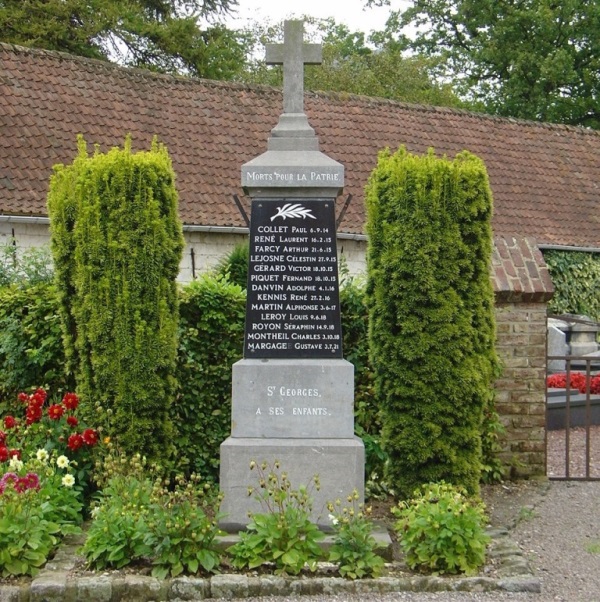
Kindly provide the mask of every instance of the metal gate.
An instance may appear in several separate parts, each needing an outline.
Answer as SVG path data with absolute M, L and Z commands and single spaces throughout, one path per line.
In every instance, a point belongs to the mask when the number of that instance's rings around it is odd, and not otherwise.
M 546 394 L 546 460 L 548 477 L 553 480 L 600 480 L 600 357 L 581 356 L 547 356 L 549 361 L 564 362 L 565 370 L 549 376 Z M 565 387 L 551 387 L 550 385 L 561 385 L 564 377 Z

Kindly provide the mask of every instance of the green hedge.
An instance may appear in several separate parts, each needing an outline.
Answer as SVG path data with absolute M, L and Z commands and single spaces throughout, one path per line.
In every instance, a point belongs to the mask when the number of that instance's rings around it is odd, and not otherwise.
M 549 269 L 555 289 L 555 293 L 549 304 L 549 310 L 556 314 L 569 313 L 586 315 L 595 320 L 600 322 L 600 254 L 568 251 L 547 250 L 543 253 L 545 261 Z
M 74 383 L 67 378 L 64 372 L 65 360 L 60 319 L 58 313 L 58 297 L 54 285 L 49 282 L 42 282 L 27 286 L 12 285 L 0 288 L 0 410 L 15 407 L 17 394 L 34 386 L 43 386 L 52 394 L 59 394 L 74 387 Z
M 177 378 L 179 382 L 179 390 L 176 402 L 171 409 L 171 418 L 176 430 L 175 444 L 179 454 L 177 462 L 182 468 L 216 479 L 218 475 L 219 457 L 219 446 L 231 433 L 231 366 L 242 357 L 245 310 L 245 294 L 242 288 L 221 277 L 204 275 L 183 289 L 180 300 L 180 327 Z
M 454 161 L 436 157 L 431 151 L 424 157 L 413 156 L 402 148 L 395 155 L 383 151 L 367 186 L 367 232 L 369 236 L 367 298 L 370 315 L 370 350 L 376 377 L 376 393 L 383 412 L 383 438 L 390 460 L 386 465 L 389 482 L 399 496 L 408 497 L 421 484 L 443 480 L 465 487 L 470 492 L 477 491 L 482 469 L 481 435 L 483 415 L 492 402 L 492 384 L 497 371 L 493 295 L 489 273 L 492 238 L 490 225 L 492 205 L 487 173 L 481 160 L 466 152 L 459 154 Z

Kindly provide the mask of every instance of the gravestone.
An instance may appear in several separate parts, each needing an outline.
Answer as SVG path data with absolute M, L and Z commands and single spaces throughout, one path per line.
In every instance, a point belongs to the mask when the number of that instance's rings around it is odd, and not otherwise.
M 223 494 L 221 527 L 232 532 L 249 524 L 248 512 L 261 512 L 259 502 L 248 496 L 248 486 L 257 486 L 257 475 L 250 470 L 250 461 L 273 463 L 278 460 L 294 488 L 310 484 L 315 474 L 320 475 L 321 491 L 313 491 L 313 520 L 323 526 L 329 526 L 325 504 L 358 490 L 362 500 L 364 489 L 364 445 L 354 434 L 354 366 L 343 359 L 336 243 L 335 200 L 344 186 L 344 167 L 320 151 L 318 139 L 304 112 L 303 64 L 320 62 L 321 46 L 303 43 L 303 21 L 285 21 L 283 45 L 267 45 L 267 63 L 284 65 L 284 110 L 269 139 L 266 152 L 242 166 L 242 185 L 252 199 L 244 358 L 232 367 L 232 434 L 221 446 L 220 486 Z

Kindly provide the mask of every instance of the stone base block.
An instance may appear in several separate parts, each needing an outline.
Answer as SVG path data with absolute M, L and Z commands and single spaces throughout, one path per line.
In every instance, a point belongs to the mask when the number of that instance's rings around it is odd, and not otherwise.
M 221 507 L 224 516 L 220 524 L 222 529 L 232 532 L 245 528 L 249 521 L 248 512 L 256 513 L 265 511 L 257 500 L 248 496 L 248 486 L 257 487 L 259 477 L 256 469 L 250 471 L 250 462 L 254 459 L 259 465 L 264 461 L 271 467 L 277 459 L 280 463 L 280 472 L 286 472 L 292 487 L 296 489 L 302 485 L 308 486 L 313 500 L 312 520 L 322 527 L 331 527 L 326 504 L 339 498 L 343 500 L 355 489 L 359 491 L 361 503 L 364 497 L 364 445 L 358 437 L 343 439 L 277 439 L 237 438 L 229 437 L 221 446 L 220 486 L 224 497 Z M 318 492 L 311 485 L 315 474 L 319 475 L 321 487 Z

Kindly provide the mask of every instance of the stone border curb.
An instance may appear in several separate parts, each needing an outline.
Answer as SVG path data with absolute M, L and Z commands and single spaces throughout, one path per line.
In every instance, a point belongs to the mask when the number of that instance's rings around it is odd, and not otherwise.
M 489 530 L 492 539 L 487 556 L 496 566 L 496 576 L 450 577 L 424 576 L 394 576 L 394 571 L 402 571 L 401 565 L 397 563 L 386 564 L 390 574 L 376 579 L 350 580 L 337 577 L 319 576 L 250 576 L 235 574 L 220 574 L 209 578 L 181 577 L 163 580 L 141 575 L 112 575 L 105 573 L 89 576 L 76 575 L 71 572 L 82 559 L 76 551 L 83 544 L 81 537 L 68 538 L 59 549 L 53 560 L 47 564 L 45 569 L 27 585 L 0 585 L 0 602 L 120 602 L 196 601 L 219 598 L 228 600 L 264 596 L 289 596 L 410 592 L 437 592 L 450 591 L 483 592 L 495 591 L 541 593 L 541 581 L 532 575 L 527 561 L 518 547 L 510 540 L 506 529 Z

